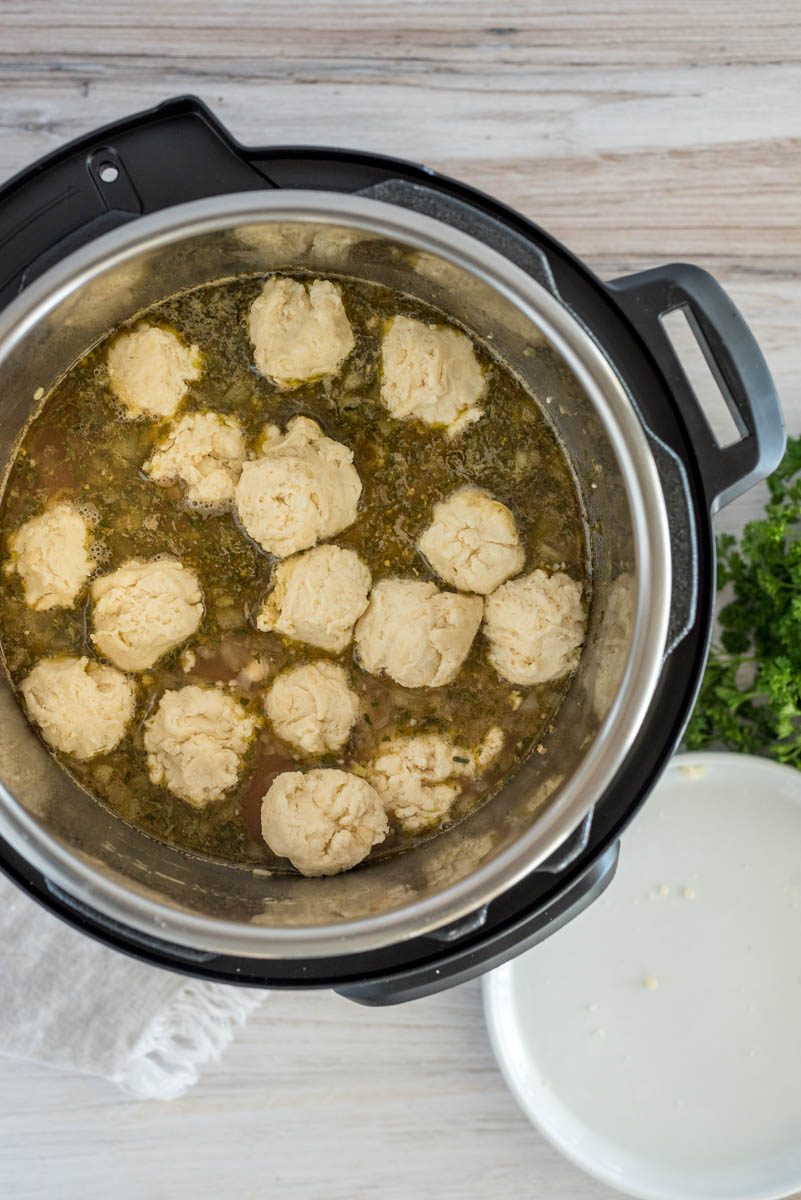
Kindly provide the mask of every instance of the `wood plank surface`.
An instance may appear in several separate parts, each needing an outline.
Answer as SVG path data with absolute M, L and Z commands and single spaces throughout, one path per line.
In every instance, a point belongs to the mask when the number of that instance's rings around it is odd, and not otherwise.
M 0 1 L 0 181 L 80 133 L 176 94 L 194 92 L 206 101 L 237 138 L 248 144 L 308 143 L 346 145 L 418 159 L 496 195 L 540 222 L 607 278 L 677 258 L 712 269 L 739 304 L 765 351 L 783 398 L 789 429 L 801 432 L 801 8 L 795 0 L 652 4 L 637 0 L 489 4 L 482 0 L 311 2 L 164 0 L 159 4 Z M 599 1200 L 614 1194 L 561 1159 L 522 1118 L 495 1068 L 483 1027 L 478 983 L 399 1009 L 364 1011 L 328 994 L 271 996 L 225 1058 L 186 1099 L 167 1106 L 125 1100 L 105 1083 L 0 1059 L 0 1196 L 15 1200 L 126 1200 L 276 1196 L 337 1200 L 527 1196 L 559 1200 Z M 762 503 L 759 489 L 720 514 L 720 528 L 738 528 Z

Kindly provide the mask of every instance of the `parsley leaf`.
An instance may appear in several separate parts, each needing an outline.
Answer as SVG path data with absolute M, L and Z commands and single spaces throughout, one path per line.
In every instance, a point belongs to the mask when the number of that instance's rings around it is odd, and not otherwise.
M 784 459 L 768 481 L 769 495 L 764 517 L 748 523 L 739 540 L 729 534 L 718 538 L 718 587 L 731 585 L 734 597 L 719 613 L 720 643 L 712 648 L 695 709 L 684 737 L 686 748 L 693 749 L 720 743 L 733 750 L 766 755 L 801 768 L 801 436 L 790 439 Z

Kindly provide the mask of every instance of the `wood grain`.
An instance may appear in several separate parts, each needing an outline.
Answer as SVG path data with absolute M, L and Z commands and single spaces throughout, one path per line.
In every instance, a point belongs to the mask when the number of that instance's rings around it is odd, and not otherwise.
M 795 0 L 644 4 L 643 0 L 517 3 L 494 6 L 474 0 L 307 2 L 164 0 L 159 4 L 0 1 L 0 179 L 72 137 L 179 92 L 200 94 L 242 142 L 345 144 L 421 160 L 497 195 L 541 223 L 608 278 L 671 259 L 688 259 L 713 270 L 738 303 L 762 345 L 782 394 L 790 430 L 801 431 L 801 9 Z M 477 983 L 402 1009 L 366 1012 L 329 995 L 272 996 L 226 1057 L 185 1100 L 169 1106 L 126 1101 L 105 1084 L 10 1060 L 0 1061 L 0 1194 L 14 1200 L 125 1200 L 275 1196 L 336 1200 L 539 1196 L 554 1200 L 601 1200 L 614 1194 L 565 1163 L 521 1117 L 494 1066 L 483 1027 Z M 720 515 L 721 528 L 737 528 L 759 508 L 758 489 Z

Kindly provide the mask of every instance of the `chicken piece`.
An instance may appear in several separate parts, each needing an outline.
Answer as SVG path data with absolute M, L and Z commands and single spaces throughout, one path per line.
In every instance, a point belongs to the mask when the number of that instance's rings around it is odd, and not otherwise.
M 306 551 L 279 564 L 275 572 L 274 585 L 259 613 L 255 624 L 260 631 L 275 631 L 285 636 L 320 648 L 332 653 L 341 653 L 351 643 L 354 624 L 367 607 L 371 580 L 370 572 L 354 550 L 333 545 L 323 545 Z
M 400 419 L 418 419 L 429 426 L 444 427 L 452 437 L 484 414 L 478 403 L 486 389 L 486 380 L 469 338 L 464 334 L 447 326 L 429 325 L 411 318 L 399 316 L 392 319 L 383 338 L 381 368 L 381 399 L 391 414 Z
M 355 638 L 358 659 L 363 668 L 373 674 L 385 671 L 398 683 L 410 688 L 443 686 L 455 678 L 469 651 L 481 621 L 483 606 L 481 598 L 440 591 L 432 582 L 392 578 L 380 581 L 373 589 L 367 610 L 356 625 Z
M 53 505 L 24 524 L 9 536 L 10 556 L 4 567 L 7 573 L 17 572 L 22 582 L 26 603 L 37 612 L 59 607 L 71 608 L 96 565 L 90 554 L 90 535 L 86 519 L 73 504 L 65 502 Z
M 202 359 L 198 346 L 188 346 L 171 330 L 142 323 L 133 330 L 122 334 L 113 341 L 107 356 L 107 365 L 111 389 L 121 404 L 127 417 L 134 418 L 144 415 L 153 418 L 173 416 L 186 394 L 189 383 L 201 377 Z
M 265 710 L 277 735 L 306 754 L 315 755 L 339 749 L 345 744 L 361 710 L 359 697 L 349 684 L 347 674 L 341 666 L 325 661 L 317 661 L 282 672 L 277 676 L 266 697 Z
M 268 426 L 262 439 L 259 457 L 246 462 L 235 490 L 236 511 L 245 531 L 268 553 L 284 558 L 339 533 L 355 521 L 362 485 L 353 463 L 353 454 L 347 447 L 325 436 L 316 421 L 298 415 L 290 420 L 284 433 L 275 425 Z
M 390 817 L 407 833 L 416 834 L 440 824 L 445 819 L 463 787 L 462 780 L 476 777 L 496 758 L 504 743 L 504 733 L 494 726 L 479 747 L 471 751 L 436 733 L 394 739 L 382 748 L 367 770 L 367 777 L 378 793 Z
M 93 632 L 90 638 L 98 651 L 123 670 L 138 671 L 151 667 L 166 653 L 186 640 L 198 629 L 203 613 L 202 592 L 196 575 L 177 560 L 165 558 L 148 561 L 131 560 L 114 571 L 95 580 L 91 586 Z
M 465 486 L 434 506 L 432 522 L 420 537 L 419 548 L 438 575 L 447 583 L 463 591 L 487 595 L 523 568 L 525 557 L 513 515 L 506 506 L 477 488 Z
M 576 667 L 584 639 L 586 622 L 581 585 L 561 571 L 549 576 L 540 568 L 531 573 L 504 584 L 486 598 L 484 631 L 489 642 L 489 657 L 503 679 L 519 685 L 536 685 L 561 678 Z
M 276 777 L 262 802 L 261 823 L 264 840 L 275 854 L 289 859 L 299 872 L 308 876 L 332 875 L 353 868 L 368 855 L 374 846 L 385 839 L 389 826 L 380 798 L 374 788 L 359 776 L 335 769 L 318 768 L 305 772 L 285 772 Z
M 236 700 L 217 687 L 188 686 L 164 692 L 155 712 L 146 723 L 144 739 L 149 775 L 154 784 L 163 786 L 194 807 L 201 808 L 223 797 L 238 780 L 242 757 L 256 729 L 256 719 L 247 714 Z
M 245 443 L 240 424 L 236 418 L 213 412 L 193 412 L 185 415 L 172 425 L 164 439 L 142 469 L 155 483 L 165 486 L 180 481 L 186 485 L 185 499 L 192 504 L 216 506 L 224 503 L 232 498 L 245 456 Z
M 266 281 L 260 294 L 250 307 L 249 330 L 256 366 L 262 374 L 271 378 L 282 388 L 292 388 L 304 382 L 335 373 L 356 344 L 338 286 L 328 280 L 316 280 L 308 284 L 288 278 L 273 276 Z
M 135 685 L 127 676 L 114 668 L 90 662 L 88 658 L 63 657 L 40 660 L 23 682 L 20 689 L 30 716 L 40 728 L 43 738 L 57 750 L 84 760 L 109 752 L 120 742 L 133 715 L 135 696 Z

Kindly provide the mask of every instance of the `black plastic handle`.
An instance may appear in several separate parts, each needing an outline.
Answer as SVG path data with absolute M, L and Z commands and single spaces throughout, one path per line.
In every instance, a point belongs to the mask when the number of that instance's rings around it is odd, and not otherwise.
M 383 1006 L 403 1003 L 431 995 L 478 977 L 541 942 L 570 921 L 599 897 L 614 877 L 619 855 L 619 842 L 613 842 L 589 867 L 546 905 L 478 939 L 474 949 L 457 942 L 451 951 L 438 951 L 435 961 L 381 975 L 372 975 L 364 981 L 335 987 L 337 993 L 364 1006 Z
M 768 366 L 746 322 L 727 293 L 709 273 L 691 264 L 673 263 L 613 281 L 607 285 L 639 333 L 668 382 L 695 449 L 710 510 L 715 512 L 771 473 L 782 458 L 786 440 L 782 410 Z M 660 317 L 682 307 L 726 403 L 743 435 L 740 440 L 726 447 L 719 446 L 697 400 L 682 365 L 662 327 Z
M 0 307 L 9 302 L 30 281 L 67 254 L 101 234 L 139 216 L 188 201 L 229 192 L 263 189 L 275 186 L 202 103 L 194 97 L 180 97 L 110 125 L 66 145 L 11 179 L 0 190 Z

